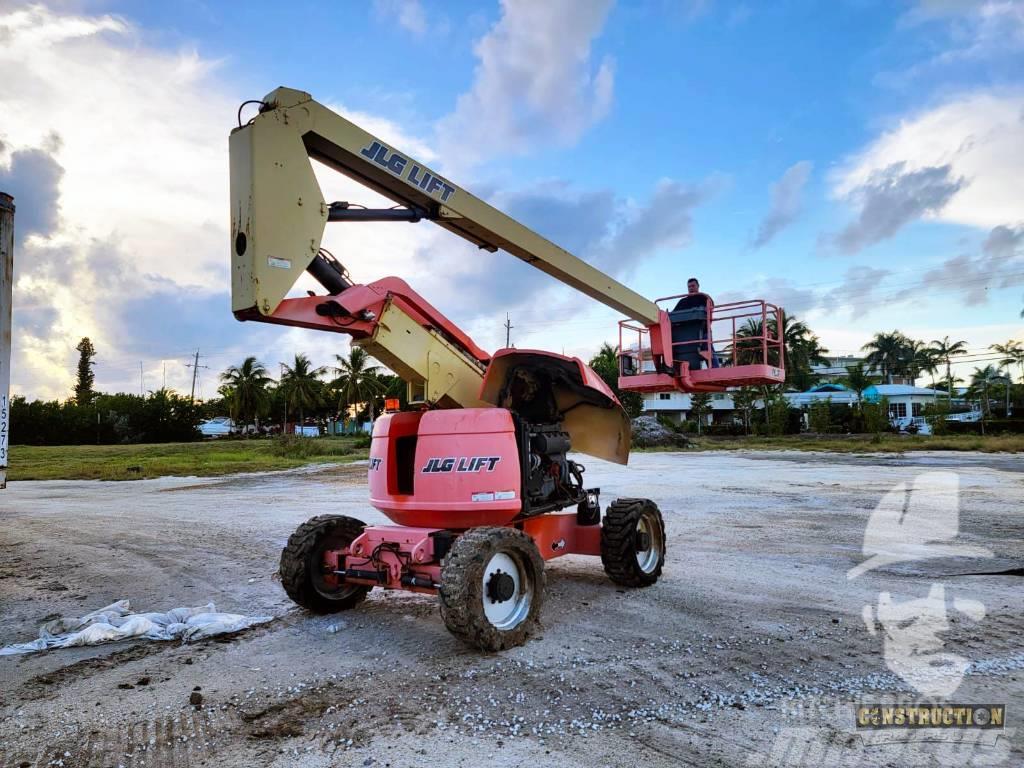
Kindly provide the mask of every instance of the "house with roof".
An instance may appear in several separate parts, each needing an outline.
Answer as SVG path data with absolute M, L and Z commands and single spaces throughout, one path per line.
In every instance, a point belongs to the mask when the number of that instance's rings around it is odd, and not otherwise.
M 918 387 L 908 384 L 876 384 L 868 387 L 862 392 L 860 397 L 864 402 L 877 403 L 884 399 L 888 402 L 889 418 L 893 425 L 903 430 L 913 427 L 919 432 L 926 433 L 930 431 L 924 416 L 925 406 L 947 396 L 945 392 L 934 389 Z M 791 406 L 797 408 L 805 408 L 816 402 L 827 401 L 836 404 L 844 404 L 852 406 L 858 402 L 858 397 L 856 392 L 841 384 L 831 383 L 816 386 L 804 392 L 788 393 L 784 395 Z
M 643 413 L 663 416 L 674 423 L 679 424 L 691 418 L 692 402 L 692 395 L 688 393 L 674 392 L 662 392 L 658 393 L 644 393 L 643 398 Z M 710 411 L 705 419 L 705 424 L 720 423 L 731 423 L 735 420 L 734 415 L 735 408 L 730 392 L 712 393 L 710 401 Z
M 891 423 L 902 430 L 913 429 L 922 434 L 929 434 L 931 430 L 924 416 L 925 406 L 948 398 L 946 391 L 907 384 L 874 384 L 865 389 L 859 398 L 865 402 L 876 403 L 886 399 Z M 840 383 L 818 384 L 804 392 L 788 392 L 783 395 L 791 407 L 804 410 L 817 401 L 854 406 L 858 401 L 857 392 Z M 648 414 L 665 416 L 676 424 L 692 418 L 692 395 L 676 392 L 643 394 L 643 411 Z M 730 392 L 712 394 L 710 402 L 711 411 L 706 418 L 706 424 L 732 423 L 739 420 Z M 976 420 L 981 415 L 976 403 L 969 403 L 962 398 L 954 397 L 951 403 L 954 411 L 961 410 L 966 412 L 949 415 L 949 420 L 968 421 Z M 759 401 L 755 406 L 760 409 L 764 405 Z
M 854 405 L 858 400 L 857 393 L 844 385 L 836 383 L 827 383 L 815 386 L 804 392 L 791 392 L 783 394 L 790 406 L 796 408 L 804 408 L 816 402 L 827 401 L 838 404 Z

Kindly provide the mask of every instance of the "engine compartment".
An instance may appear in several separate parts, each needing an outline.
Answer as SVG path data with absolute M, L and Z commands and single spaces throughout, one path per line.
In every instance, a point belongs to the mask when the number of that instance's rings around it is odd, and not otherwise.
M 570 435 L 558 424 L 535 424 L 524 423 L 525 433 L 522 440 L 523 456 L 523 491 L 524 511 L 528 514 L 581 501 L 585 494 L 583 487 L 584 466 L 566 457 L 571 448 Z
M 571 436 L 565 428 L 555 394 L 552 372 L 535 366 L 518 366 L 511 368 L 499 396 L 499 404 L 512 412 L 517 428 L 517 440 L 522 468 L 523 515 L 537 514 L 584 502 L 588 496 L 583 484 L 584 467 L 566 456 L 572 449 Z

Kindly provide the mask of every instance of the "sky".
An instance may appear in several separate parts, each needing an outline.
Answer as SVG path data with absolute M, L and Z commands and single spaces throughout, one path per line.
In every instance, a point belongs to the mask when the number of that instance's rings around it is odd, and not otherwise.
M 97 348 L 96 387 L 102 391 L 191 390 L 193 354 L 200 351 L 197 395 L 214 396 L 220 371 L 254 354 L 275 373 L 299 351 L 324 366 L 349 350 L 345 336 L 233 320 L 231 313 L 227 138 L 242 100 L 259 98 L 281 85 L 304 90 L 402 151 L 435 166 L 451 179 L 650 298 L 680 293 L 691 275 L 718 301 L 763 297 L 809 325 L 832 354 L 854 354 L 876 332 L 896 329 L 921 340 L 964 339 L 971 350 L 958 375 L 993 361 L 987 346 L 1024 336 L 1024 3 L 1016 0 L 864 0 L 756 2 L 631 0 L 461 2 L 420 0 L 321 3 L 77 0 L 29 4 L 0 0 L 0 188 L 17 198 L 12 391 L 32 397 L 65 398 L 72 392 L 77 341 L 87 334 Z M 329 227 L 324 243 L 361 283 L 398 274 L 490 351 L 504 346 L 506 315 L 514 345 L 590 357 L 604 341 L 617 342 L 617 314 L 502 252 L 487 254 L 427 222 Z M 354 183 L 321 173 L 326 198 L 373 204 L 380 199 Z

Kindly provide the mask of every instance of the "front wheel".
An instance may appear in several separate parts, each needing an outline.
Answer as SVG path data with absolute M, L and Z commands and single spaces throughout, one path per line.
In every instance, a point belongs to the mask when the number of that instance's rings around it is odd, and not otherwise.
M 545 583 L 544 563 L 533 540 L 521 531 L 504 527 L 470 529 L 455 541 L 445 558 L 441 573 L 440 602 L 441 615 L 448 629 L 466 643 L 488 651 L 497 651 L 521 645 L 536 626 L 542 603 Z
M 634 587 L 643 587 L 653 585 L 660 576 L 663 568 L 666 550 L 666 537 L 663 519 L 658 507 L 649 499 L 627 499 L 615 500 L 606 511 L 601 530 L 601 556 L 604 569 L 612 581 L 623 586 Z
M 363 532 L 365 524 L 357 519 L 336 515 L 321 515 L 312 518 L 298 527 L 291 536 L 282 552 L 280 562 L 280 573 L 282 584 L 289 597 L 297 604 L 315 613 L 326 614 L 352 608 L 366 597 L 371 587 L 363 585 L 345 585 L 324 572 L 323 556 L 328 550 L 345 548 Z

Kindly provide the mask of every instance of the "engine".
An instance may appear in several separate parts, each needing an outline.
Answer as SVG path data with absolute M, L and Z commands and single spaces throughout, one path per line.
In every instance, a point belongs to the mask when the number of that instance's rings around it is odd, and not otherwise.
M 532 512 L 555 505 L 576 503 L 584 496 L 582 474 L 584 468 L 566 457 L 571 448 L 570 435 L 558 424 L 524 424 L 524 497 Z

